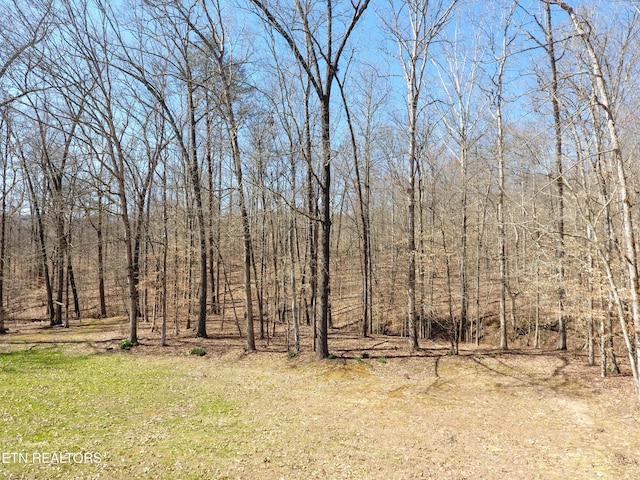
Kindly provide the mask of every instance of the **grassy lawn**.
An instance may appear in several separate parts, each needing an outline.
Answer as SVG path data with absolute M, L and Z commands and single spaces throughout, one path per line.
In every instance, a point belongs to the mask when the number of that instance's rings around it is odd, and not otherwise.
M 125 354 L 76 355 L 54 348 L 34 348 L 0 354 L 0 416 L 3 434 L 0 438 L 0 452 L 4 453 L 4 461 L 0 466 L 0 477 L 9 478 L 217 478 L 216 466 L 234 452 L 228 445 L 243 445 L 239 440 L 244 429 L 235 403 L 227 399 L 222 388 L 193 371 L 193 357 L 137 357 Z M 26 462 L 13 453 L 25 453 L 29 458 Z M 82 452 L 85 456 L 64 454 Z
M 148 345 L 127 352 L 115 347 L 83 347 L 74 343 L 6 344 L 0 357 L 0 479 L 205 479 L 409 479 L 570 479 L 575 478 L 640 479 L 640 408 L 626 376 L 599 378 L 597 368 L 586 367 L 582 357 L 540 352 L 501 354 L 471 352 L 457 357 L 448 356 L 444 348 L 409 357 L 397 355 L 400 349 L 385 349 L 385 357 L 342 356 L 326 361 L 316 361 L 310 351 L 291 359 L 285 351 L 246 354 L 238 346 L 215 354 L 216 340 L 206 341 L 206 356 L 189 355 L 190 342 L 168 351 Z M 379 345 L 382 339 L 370 339 L 371 345 Z

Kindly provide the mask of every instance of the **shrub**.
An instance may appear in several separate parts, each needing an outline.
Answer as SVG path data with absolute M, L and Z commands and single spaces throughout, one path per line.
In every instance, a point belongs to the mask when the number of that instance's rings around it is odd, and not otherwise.
M 386 358 L 384 357 L 380 357 L 377 359 L 379 363 L 384 364 L 388 363 L 387 362 Z
M 120 343 L 120 348 L 124 350 L 129 350 L 131 349 L 133 345 L 131 341 L 128 339 L 124 340 Z
M 206 352 L 205 352 L 204 348 L 199 347 L 195 347 L 191 349 L 190 352 L 191 355 L 204 356 Z

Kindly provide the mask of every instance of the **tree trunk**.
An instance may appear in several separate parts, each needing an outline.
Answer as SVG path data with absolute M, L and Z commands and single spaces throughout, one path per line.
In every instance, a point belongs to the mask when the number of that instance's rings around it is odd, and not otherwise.
M 161 328 L 161 346 L 167 346 L 167 322 L 168 318 L 167 303 L 167 294 L 168 252 L 169 247 L 168 234 L 168 222 L 169 218 L 168 214 L 167 195 L 167 169 L 165 164 L 162 175 L 162 253 L 161 276 L 161 315 L 162 319 Z
M 102 193 L 98 192 L 98 218 L 96 227 L 97 243 L 98 282 L 100 313 L 100 318 L 106 318 L 107 314 L 106 297 L 104 271 L 104 250 L 103 227 Z
M 196 116 L 194 98 L 194 84 L 191 74 L 191 67 L 187 63 L 186 67 L 187 75 L 187 100 L 189 113 L 190 139 L 190 153 L 188 157 L 190 178 L 194 195 L 196 214 L 198 225 L 199 255 L 199 306 L 197 328 L 196 336 L 202 338 L 208 338 L 206 325 L 207 315 L 207 297 L 208 293 L 207 280 L 208 271 L 207 266 L 207 227 L 205 222 L 200 173 L 197 154 L 196 123 Z
M 507 46 L 503 44 L 503 54 L 499 69 L 497 86 L 498 90 L 496 98 L 496 110 L 498 145 L 498 197 L 497 211 L 498 229 L 498 252 L 500 284 L 499 299 L 499 346 L 501 350 L 508 350 L 508 343 L 506 313 L 507 271 L 506 240 L 506 234 L 504 210 L 505 192 L 506 162 L 504 148 L 504 139 L 505 135 L 504 131 L 502 111 L 502 97 L 503 77 L 506 60 L 505 50 Z
M 6 233 L 7 211 L 6 199 L 7 195 L 7 165 L 8 155 L 3 155 L 2 162 L 2 194 L 0 218 L 0 335 L 7 333 L 5 326 L 4 290 L 5 270 L 6 248 Z M 5 148 L 8 143 L 7 141 Z
M 623 235 L 625 250 L 624 258 L 627 268 L 633 330 L 633 337 L 629 337 L 623 311 L 619 311 L 619 319 L 627 347 L 636 395 L 640 398 L 640 298 L 638 274 L 638 260 L 633 223 L 632 204 L 627 179 L 627 174 L 624 163 L 614 115 L 615 107 L 612 103 L 607 89 L 599 59 L 591 42 L 590 37 L 591 27 L 584 18 L 579 18 L 573 9 L 563 1 L 553 1 L 568 13 L 578 34 L 582 39 L 589 59 L 591 63 L 591 79 L 599 97 L 598 102 L 605 116 L 611 144 L 610 148 L 613 158 L 613 163 L 618 182 L 617 188 L 622 209 Z M 612 277 L 609 272 L 608 276 L 611 284 Z M 613 290 L 612 294 L 617 294 L 617 290 Z M 617 300 L 619 306 L 621 301 Z
M 468 315 L 469 293 L 467 269 L 468 257 L 467 239 L 468 225 L 468 201 L 467 184 L 468 154 L 466 145 L 467 139 L 463 136 L 462 140 L 461 155 L 460 161 L 461 165 L 462 198 L 461 201 L 461 227 L 460 280 L 460 315 L 459 328 L 457 334 L 459 341 L 464 341 L 468 327 Z
M 212 140 L 213 132 L 211 113 L 213 107 L 209 90 L 205 91 L 206 110 L 205 114 L 206 134 L 205 153 L 206 157 L 208 188 L 208 215 L 209 219 L 208 226 L 208 243 L 209 279 L 211 298 L 211 312 L 215 314 L 219 314 L 219 300 L 218 296 L 219 290 L 218 282 L 219 276 L 219 266 L 217 261 L 216 248 L 218 244 L 215 240 L 215 221 L 219 216 L 220 201 L 216 202 L 214 191 L 214 181 L 216 174 L 216 169 L 214 169 L 214 160 Z
M 407 306 L 409 347 L 413 350 L 418 350 L 419 346 L 417 333 L 416 310 L 416 253 L 415 230 L 415 188 L 416 146 L 417 98 L 412 91 L 409 96 L 409 103 L 410 107 L 409 118 L 409 153 L 407 197 L 408 202 L 407 221 L 408 263 L 408 278 L 407 282 L 408 302 Z
M 564 249 L 564 177 L 563 170 L 562 127 L 560 114 L 559 93 L 554 39 L 550 4 L 545 2 L 545 10 L 547 27 L 546 36 L 546 48 L 549 58 L 551 71 L 550 98 L 553 110 L 555 142 L 555 181 L 557 192 L 558 211 L 557 216 L 557 236 L 556 259 L 558 290 L 557 289 L 558 299 L 558 342 L 557 346 L 558 350 L 567 350 L 567 335 L 565 313 L 565 301 L 566 297 L 565 286 L 564 258 L 565 254 Z
M 316 331 L 316 356 L 322 359 L 329 357 L 328 340 L 328 330 L 330 303 L 330 252 L 331 218 L 330 202 L 331 176 L 331 163 L 330 120 L 330 98 L 328 95 L 321 99 L 322 158 L 323 162 L 321 185 L 321 240 L 320 317 Z

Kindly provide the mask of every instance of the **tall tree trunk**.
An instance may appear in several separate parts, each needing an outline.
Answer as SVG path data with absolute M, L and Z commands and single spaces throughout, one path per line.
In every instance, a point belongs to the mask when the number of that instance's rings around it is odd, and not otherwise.
M 206 325 L 208 288 L 207 285 L 207 238 L 206 225 L 204 215 L 204 206 L 202 196 L 201 180 L 197 154 L 197 150 L 196 127 L 197 129 L 194 96 L 195 85 L 192 76 L 191 67 L 187 64 L 186 68 L 187 78 L 187 98 L 189 115 L 190 141 L 190 151 L 188 157 L 190 178 L 194 195 L 196 214 L 198 225 L 199 255 L 199 306 L 197 328 L 196 336 L 202 338 L 208 338 Z M 185 52 L 185 59 L 189 56 Z
M 307 191 L 308 237 L 309 268 L 308 289 L 308 295 L 309 299 L 306 311 L 307 316 L 306 320 L 307 325 L 311 326 L 313 339 L 313 348 L 315 352 L 316 346 L 315 342 L 316 336 L 317 312 L 318 260 L 318 220 L 319 210 L 314 177 L 315 177 L 312 159 L 313 152 L 312 147 L 310 101 L 310 94 L 311 84 L 309 80 L 305 90 L 304 149 L 304 153 L 307 163 L 306 187 Z
M 296 352 L 300 352 L 300 322 L 299 315 L 297 283 L 296 276 L 296 256 L 297 234 L 297 226 L 294 212 L 290 212 L 291 217 L 289 221 L 288 251 L 289 259 L 290 278 L 291 290 L 291 313 L 294 332 L 294 347 Z M 292 153 L 290 161 L 291 204 L 295 209 L 296 201 L 296 166 L 295 157 Z M 294 151 L 291 144 L 290 152 Z
M 456 0 L 444 2 L 423 2 L 405 1 L 398 3 L 390 1 L 385 15 L 381 19 L 393 37 L 399 49 L 399 58 L 404 76 L 407 99 L 408 160 L 406 192 L 408 204 L 406 237 L 407 241 L 407 308 L 409 347 L 414 350 L 419 349 L 416 316 L 416 258 L 415 219 L 417 152 L 417 143 L 416 132 L 418 121 L 420 97 L 423 86 L 425 68 L 430 59 L 428 53 L 431 44 L 445 26 L 456 3 Z
M 56 285 L 57 289 L 55 305 L 55 325 L 63 325 L 63 302 L 65 286 L 66 270 L 65 266 L 67 257 L 67 251 L 66 232 L 63 212 L 57 212 L 56 227 L 56 235 L 58 238 L 58 245 L 55 263 L 56 267 L 56 277 L 57 275 Z
M 468 243 L 467 239 L 468 229 L 468 202 L 467 181 L 468 161 L 467 140 L 464 135 L 461 141 L 461 172 L 462 191 L 461 208 L 461 225 L 460 280 L 460 315 L 459 328 L 457 335 L 459 341 L 464 341 L 468 326 L 468 315 L 469 293 L 467 269 L 468 257 Z
M 241 155 L 237 136 L 238 130 L 231 102 L 230 85 L 225 82 L 225 94 L 228 103 L 227 108 L 228 121 L 230 126 L 230 138 L 233 158 L 237 182 L 238 200 L 241 215 L 243 232 L 243 243 L 244 261 L 243 265 L 245 302 L 246 330 L 247 349 L 250 351 L 256 351 L 253 314 L 252 283 L 251 275 L 252 261 L 252 242 L 250 221 L 245 199 Z
M 407 219 L 408 265 L 407 279 L 408 302 L 407 306 L 409 347 L 413 350 L 419 350 L 417 330 L 416 313 L 416 254 L 415 229 L 415 180 L 417 156 L 416 133 L 418 97 L 412 89 L 410 89 L 409 98 L 409 123 L 408 174 L 407 197 L 408 202 Z
M 605 152 L 603 148 L 602 132 L 598 125 L 599 121 L 597 100 L 594 93 L 591 99 L 590 114 L 594 126 L 593 133 L 593 141 L 596 154 L 592 158 L 591 164 L 596 180 L 600 197 L 603 206 L 604 241 L 603 262 L 610 263 L 615 249 L 619 249 L 613 222 L 613 216 L 611 206 L 613 200 L 610 194 L 606 179 L 606 175 L 602 168 L 605 160 Z M 610 362 L 608 370 L 616 374 L 620 373 L 613 346 L 613 318 L 615 309 L 613 296 L 610 291 L 607 301 L 607 306 L 603 309 L 606 313 L 606 317 L 601 320 L 601 349 L 602 356 L 601 369 L 602 377 L 606 376 L 607 370 L 607 360 Z
M 633 336 L 629 336 L 623 312 L 619 312 L 619 317 L 625 341 L 627 347 L 636 395 L 640 398 L 640 298 L 638 272 L 638 258 L 634 230 L 631 195 L 627 180 L 627 174 L 624 162 L 615 119 L 615 107 L 610 98 L 598 56 L 590 39 L 591 27 L 584 18 L 580 18 L 570 6 L 563 1 L 558 0 L 554 2 L 568 13 L 578 34 L 583 41 L 587 55 L 591 63 L 591 79 L 598 96 L 598 102 L 605 117 L 611 144 L 610 149 L 613 159 L 613 164 L 618 182 L 617 189 L 622 210 L 623 236 L 625 251 L 624 260 L 627 266 L 627 270 L 633 331 Z M 608 276 L 611 284 L 612 277 L 609 271 Z M 617 290 L 613 289 L 613 295 L 617 294 Z M 620 298 L 616 302 L 621 305 Z
M 104 318 L 107 316 L 106 293 L 105 288 L 104 265 L 104 250 L 103 227 L 103 209 L 102 200 L 103 196 L 101 191 L 98 192 L 98 216 L 96 228 L 97 242 L 97 252 L 98 274 L 99 305 L 100 309 L 100 318 Z
M 7 204 L 6 200 L 8 192 L 7 191 L 7 167 L 8 155 L 3 153 L 2 164 L 2 194 L 0 217 L 0 335 L 7 333 L 5 326 L 4 290 L 5 270 L 6 248 L 6 233 L 7 211 Z M 9 134 L 7 134 L 5 148 L 7 148 Z
M 208 186 L 208 215 L 209 219 L 208 226 L 208 243 L 209 251 L 208 255 L 209 267 L 209 280 L 211 296 L 211 311 L 215 314 L 219 314 L 219 301 L 218 296 L 219 288 L 218 284 L 219 270 L 219 265 L 217 261 L 216 248 L 218 244 L 215 240 L 215 236 L 214 231 L 216 218 L 219 218 L 219 212 L 216 212 L 216 205 L 219 210 L 220 201 L 216 202 L 214 185 L 214 180 L 216 176 L 216 169 L 214 169 L 214 160 L 212 140 L 213 132 L 211 113 L 213 107 L 210 93 L 207 89 L 205 93 L 206 109 L 205 115 L 206 133 L 205 152 L 206 158 Z
M 504 208 L 505 200 L 506 161 L 504 149 L 504 141 L 505 135 L 503 123 L 502 104 L 503 99 L 502 96 L 504 69 L 506 64 L 506 37 L 503 41 L 502 55 L 499 67 L 497 78 L 496 112 L 498 143 L 498 198 L 497 209 L 498 231 L 498 252 L 500 284 L 499 299 L 499 345 L 501 350 L 508 350 L 508 343 L 506 312 L 507 276 L 506 235 Z
M 546 34 L 546 48 L 549 58 L 551 71 L 550 98 L 552 104 L 553 112 L 555 143 L 555 180 L 557 192 L 557 236 L 556 259 L 558 294 L 558 340 L 557 349 L 562 350 L 567 350 L 567 336 L 565 312 L 565 302 L 566 294 L 565 290 L 564 253 L 564 185 L 562 138 L 562 127 L 560 113 L 559 94 L 556 59 L 551 10 L 550 4 L 545 2 L 545 10 L 547 27 Z
M 330 208 L 331 194 L 331 159 L 332 161 L 330 134 L 330 96 L 327 95 L 321 99 L 322 160 L 323 158 L 321 186 L 321 241 L 320 316 L 316 331 L 316 354 L 320 359 L 329 357 L 328 342 L 328 332 L 330 301 L 330 249 L 331 227 L 331 212 Z
M 161 329 L 161 346 L 167 346 L 167 319 L 168 315 L 167 306 L 167 294 L 168 252 L 169 247 L 168 234 L 168 219 L 169 221 L 167 198 L 167 166 L 165 161 L 162 177 L 162 255 L 161 278 L 161 314 L 162 318 Z
M 588 364 L 592 367 L 595 363 L 595 343 L 594 322 L 595 302 L 594 293 L 595 295 L 594 282 L 595 261 L 594 258 L 593 251 L 587 244 L 587 248 L 589 248 L 588 261 L 589 270 L 588 275 L 588 284 L 587 288 L 588 294 L 588 306 L 589 312 L 586 320 L 587 324 L 587 338 L 586 338 L 588 358 Z M 587 241 L 592 242 L 590 227 L 587 230 Z

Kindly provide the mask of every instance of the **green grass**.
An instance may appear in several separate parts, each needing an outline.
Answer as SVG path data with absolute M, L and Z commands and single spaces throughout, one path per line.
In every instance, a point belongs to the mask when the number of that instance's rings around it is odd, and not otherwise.
M 399 358 L 361 356 L 372 361 L 314 362 L 309 351 L 291 360 L 281 352 L 245 355 L 238 351 L 194 357 L 181 344 L 172 354 L 158 348 L 137 347 L 128 352 L 115 348 L 94 353 L 97 348 L 66 343 L 58 346 L 30 348 L 0 343 L 1 349 L 22 348 L 0 356 L 0 454 L 32 454 L 99 453 L 101 462 L 92 464 L 3 462 L 0 455 L 0 480 L 43 479 L 175 480 L 179 479 L 416 478 L 427 472 L 464 472 L 467 478 L 503 478 L 515 471 L 521 478 L 560 478 L 569 468 L 576 478 L 624 478 L 637 464 L 640 434 L 638 407 L 632 401 L 621 403 L 622 395 L 634 395 L 628 379 L 613 376 L 594 385 L 584 378 L 598 376 L 576 359 L 565 372 L 558 373 L 566 363 L 564 357 L 506 355 L 498 362 L 462 356 Z M 416 446 L 422 446 L 409 462 L 405 453 Z M 493 476 L 485 465 L 495 465 L 499 471 Z M 593 432 L 598 431 L 598 442 L 593 442 Z
M 147 357 L 141 358 L 123 354 L 73 355 L 54 348 L 17 351 L 0 355 L 0 399 L 0 452 L 36 453 L 97 452 L 101 458 L 101 463 L 73 463 L 40 464 L 17 462 L 0 463 L 0 478 L 158 478 L 193 478 L 214 476 L 217 461 L 229 455 L 229 441 L 241 437 L 245 427 L 239 423 L 236 404 L 226 399 L 223 391 L 210 379 L 196 379 L 188 360 Z

